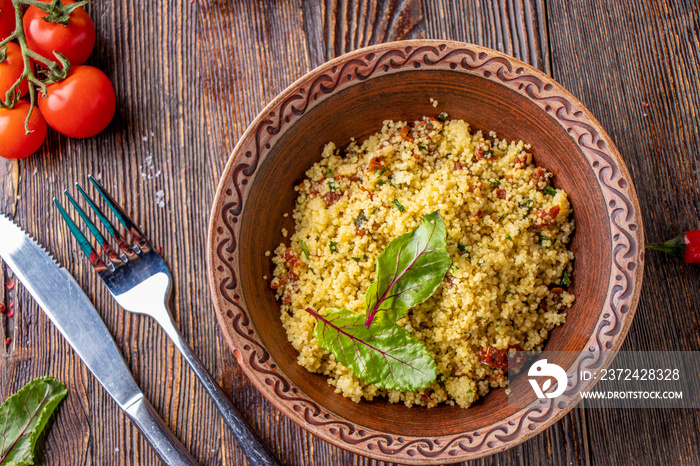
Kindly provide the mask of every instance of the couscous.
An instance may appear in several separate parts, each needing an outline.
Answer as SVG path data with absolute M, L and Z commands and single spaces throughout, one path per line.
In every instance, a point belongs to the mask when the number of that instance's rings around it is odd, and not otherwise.
M 324 374 L 337 392 L 357 402 L 379 396 L 409 405 L 434 406 L 442 402 L 467 407 L 494 387 L 507 387 L 507 373 L 501 362 L 509 349 L 540 350 L 554 327 L 563 324 L 575 297 L 566 291 L 572 272 L 573 253 L 566 248 L 574 229 L 567 193 L 551 186 L 552 174 L 533 164 L 528 144 L 498 139 L 495 133 L 472 132 L 468 124 L 460 120 L 439 120 L 427 117 L 415 122 L 385 121 L 381 131 L 360 143 L 353 140 L 342 152 L 331 142 L 325 146 L 321 159 L 306 172 L 307 178 L 294 189 L 299 193 L 293 215 L 296 230 L 273 252 L 274 274 L 270 284 L 281 301 L 281 319 L 291 343 L 299 353 L 298 364 L 312 372 Z M 317 320 L 304 309 L 322 310 L 331 307 L 342 307 L 356 313 L 364 313 L 365 293 L 374 279 L 376 258 L 393 239 L 417 227 L 423 215 L 437 210 L 446 225 L 447 250 L 453 263 L 433 296 L 409 311 L 397 323 L 423 343 L 436 362 L 437 378 L 429 387 L 412 393 L 381 389 L 358 378 L 317 343 L 313 332 Z

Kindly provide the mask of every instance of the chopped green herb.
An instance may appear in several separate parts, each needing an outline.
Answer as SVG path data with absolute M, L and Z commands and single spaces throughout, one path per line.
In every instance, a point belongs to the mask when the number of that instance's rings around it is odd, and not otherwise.
M 496 179 L 489 179 L 488 181 L 491 185 L 495 187 L 499 187 L 501 183 L 500 180 Z
M 567 287 L 570 285 L 570 279 L 565 270 L 564 272 L 561 279 L 561 285 Z
M 418 147 L 419 149 L 427 151 L 428 150 L 427 146 L 423 145 L 418 145 Z
M 439 385 L 443 387 L 445 386 L 446 378 L 443 374 L 438 374 L 436 380 Z
M 316 275 L 315 271 L 311 268 L 309 266 L 309 270 L 315 275 Z
M 379 181 L 376 183 L 374 184 L 378 187 L 382 187 L 381 186 L 387 183 L 384 181 Z
M 446 309 L 442 308 L 439 310 L 444 313 L 447 313 L 448 311 Z
M 508 235 L 507 238 L 507 240 L 512 241 L 513 241 L 513 239 L 511 235 Z
M 326 172 L 326 176 L 328 176 L 332 174 L 333 173 L 333 169 L 329 168 L 328 168 Z
M 395 198 L 392 202 L 398 209 L 401 213 L 405 212 L 405 209 L 403 205 L 396 199 Z
M 550 186 L 546 186 L 543 190 L 544 194 L 555 196 L 557 192 L 557 190 Z
M 542 236 L 541 238 L 540 236 L 540 243 L 543 247 L 548 248 L 549 248 L 554 244 L 554 240 L 555 239 Z M 549 242 L 549 244 L 547 245 L 545 245 L 545 241 Z
M 458 243 L 458 247 L 461 253 L 463 254 L 467 254 L 468 252 L 468 251 L 465 245 L 461 243 Z
M 377 210 L 376 206 L 370 213 L 370 215 L 374 215 L 377 211 Z
M 438 115 L 437 119 L 442 122 L 445 122 L 448 117 L 448 115 L 446 112 L 442 112 Z
M 386 171 L 387 170 L 386 167 L 382 167 L 380 171 L 379 172 L 378 177 L 381 177 Z M 375 169 L 375 174 L 378 169 L 379 168 Z
M 520 204 L 519 206 L 526 209 L 526 213 L 523 217 L 523 219 L 527 218 L 529 216 L 533 209 L 533 199 L 529 199 L 525 202 Z
M 353 260 L 359 263 L 359 262 L 361 259 L 362 258 L 356 257 L 352 257 Z
M 389 182 L 392 187 L 396 187 L 395 183 L 394 185 L 393 175 L 393 173 L 389 178 Z
M 508 295 L 512 294 L 512 292 L 508 290 L 507 291 L 506 289 L 505 294 Z
M 354 226 L 355 224 L 356 228 L 360 228 L 362 225 L 367 219 L 364 213 L 364 211 L 360 211 L 360 212 L 354 221 Z
M 331 241 L 330 242 L 329 246 L 331 253 L 336 253 L 337 251 L 337 242 Z
M 331 192 L 336 191 L 338 188 L 334 181 L 328 181 L 327 183 Z
M 466 392 L 468 394 L 473 393 L 473 389 L 472 391 L 471 389 Z
M 305 256 L 307 261 L 311 260 L 310 259 L 310 253 L 308 248 L 304 241 L 301 238 L 299 241 L 303 252 Z

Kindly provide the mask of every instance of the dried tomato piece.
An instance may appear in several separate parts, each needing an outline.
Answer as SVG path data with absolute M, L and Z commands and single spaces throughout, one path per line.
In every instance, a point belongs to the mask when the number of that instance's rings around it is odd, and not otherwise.
M 545 168 L 537 167 L 533 172 L 531 176 L 531 180 L 536 187 L 540 184 L 538 183 L 546 182 L 547 176 L 548 176 L 548 172 Z
M 384 165 L 384 158 L 380 156 L 378 156 L 370 159 L 368 170 L 373 171 L 383 167 Z
M 517 156 L 515 157 L 514 162 L 514 167 L 519 168 L 524 168 L 532 162 L 532 155 L 528 153 L 522 152 Z
M 478 160 L 489 160 L 495 157 L 489 146 L 485 144 L 480 144 L 476 147 L 475 154 Z
M 399 134 L 402 139 L 411 142 L 415 141 L 412 137 L 408 136 L 409 130 L 410 132 L 410 128 L 409 126 L 405 126 L 400 130 Z
M 280 277 L 281 278 L 276 278 L 271 281 L 270 288 L 274 290 L 275 290 L 286 285 L 288 280 L 287 279 L 287 275 L 285 274 Z
M 536 224 L 537 227 L 542 227 L 547 226 L 552 224 L 554 220 L 558 215 L 560 211 L 560 207 L 557 205 L 547 209 L 537 209 L 534 211 L 535 215 L 538 220 Z
M 283 253 L 283 257 L 287 263 L 291 268 L 296 268 L 300 266 L 301 262 L 293 250 L 289 249 L 288 249 Z
M 457 171 L 463 169 L 464 167 L 461 163 L 460 161 L 455 161 L 454 166 L 454 170 Z
M 323 197 L 323 198 L 327 206 L 328 207 L 332 206 L 335 203 L 342 197 L 341 193 L 331 191 L 333 192 L 331 192 L 326 193 Z
M 365 192 L 368 193 L 369 196 L 371 201 L 373 200 L 373 193 L 367 189 L 363 186 L 361 186 L 360 189 Z
M 498 199 L 505 199 L 506 197 L 506 191 L 503 189 L 500 188 L 496 190 L 496 195 Z
M 482 363 L 495 368 L 499 368 L 507 371 L 509 367 L 508 354 L 511 349 L 521 352 L 524 351 L 520 345 L 510 345 L 506 350 L 498 350 L 491 346 L 485 349 L 481 348 L 477 353 L 477 356 Z M 526 359 L 524 355 L 517 355 L 515 357 L 510 365 L 511 368 L 516 368 L 522 366 L 525 362 Z

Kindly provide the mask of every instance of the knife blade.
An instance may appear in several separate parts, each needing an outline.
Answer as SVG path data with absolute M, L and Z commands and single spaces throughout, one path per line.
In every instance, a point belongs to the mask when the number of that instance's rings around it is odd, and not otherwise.
M 109 331 L 90 300 L 69 272 L 64 268 L 35 240 L 5 215 L 0 214 L 0 255 L 23 284 L 103 387 L 132 420 L 153 445 L 155 450 L 167 464 L 192 465 L 196 463 L 155 411 L 136 383 Z

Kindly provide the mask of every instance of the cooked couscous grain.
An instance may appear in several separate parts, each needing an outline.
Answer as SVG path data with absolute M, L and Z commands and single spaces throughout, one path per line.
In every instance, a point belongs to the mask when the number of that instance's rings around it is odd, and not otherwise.
M 358 145 L 353 139 L 342 155 L 333 143 L 326 144 L 320 161 L 306 171 L 307 179 L 294 189 L 299 193 L 293 216 L 296 226 L 288 244 L 280 244 L 274 253 L 275 270 L 271 285 L 281 300 L 281 319 L 290 341 L 299 353 L 298 363 L 309 371 L 325 374 L 337 392 L 357 402 L 382 395 L 392 402 L 431 407 L 443 402 L 467 407 L 494 387 L 507 387 L 507 374 L 494 363 L 494 354 L 501 355 L 513 348 L 540 350 L 552 329 L 565 322 L 565 311 L 575 299 L 565 289 L 572 271 L 573 253 L 566 248 L 574 227 L 566 192 L 551 187 L 551 173 L 532 164 L 532 157 L 524 143 L 501 140 L 492 132 L 485 138 L 480 131 L 472 133 L 465 121 L 453 120 L 443 123 L 431 117 L 413 123 L 385 121 L 382 130 Z M 447 248 L 453 263 L 434 295 L 397 322 L 425 345 L 437 364 L 437 380 L 427 388 L 414 393 L 379 389 L 356 377 L 350 370 L 336 362 L 333 354 L 319 347 L 313 333 L 315 319 L 304 309 L 311 307 L 318 311 L 339 306 L 363 314 L 365 292 L 375 278 L 375 259 L 393 239 L 417 227 L 423 215 L 438 210 L 447 227 Z

